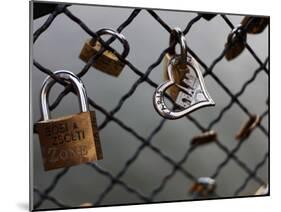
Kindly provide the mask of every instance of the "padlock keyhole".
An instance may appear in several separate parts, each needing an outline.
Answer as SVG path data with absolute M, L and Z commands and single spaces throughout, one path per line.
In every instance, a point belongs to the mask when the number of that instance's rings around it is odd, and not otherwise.
M 185 104 L 188 100 L 186 98 L 183 98 L 182 100 Z

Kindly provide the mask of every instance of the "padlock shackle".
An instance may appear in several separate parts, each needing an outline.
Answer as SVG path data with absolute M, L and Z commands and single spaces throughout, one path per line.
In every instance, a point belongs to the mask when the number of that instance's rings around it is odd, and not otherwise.
M 169 44 L 172 48 L 173 47 L 169 53 L 172 55 L 176 55 L 176 51 L 175 48 L 177 43 L 179 43 L 181 50 L 180 54 L 182 63 L 186 63 L 187 61 L 187 45 L 186 40 L 183 33 L 179 27 L 174 27 L 176 28 L 172 29 L 170 36 Z
M 80 109 L 83 112 L 87 112 L 89 111 L 89 107 L 88 102 L 86 91 L 83 82 L 76 75 L 69 71 L 65 70 L 59 70 L 54 72 L 54 75 L 72 84 L 75 89 L 78 96 L 79 97 Z M 51 76 L 48 76 L 44 81 L 41 88 L 40 95 L 40 100 L 42 117 L 44 121 L 51 119 L 50 114 L 48 101 L 50 90 L 56 82 Z
M 121 55 L 124 58 L 126 58 L 129 53 L 130 47 L 129 49 L 129 44 L 124 35 L 122 35 L 122 34 L 115 31 L 111 29 L 103 28 L 96 32 L 97 35 L 100 36 L 107 34 L 111 35 L 118 39 L 123 45 L 123 51 Z M 92 39 L 92 41 L 96 42 L 96 39 Z
M 242 40 L 243 42 L 246 41 L 246 37 L 247 35 L 245 31 L 243 31 L 243 27 L 245 27 L 241 24 L 238 25 L 232 29 L 231 33 L 228 35 L 227 40 L 228 43 L 232 43 L 236 38 L 237 40 L 237 35 L 238 37 L 238 39 Z

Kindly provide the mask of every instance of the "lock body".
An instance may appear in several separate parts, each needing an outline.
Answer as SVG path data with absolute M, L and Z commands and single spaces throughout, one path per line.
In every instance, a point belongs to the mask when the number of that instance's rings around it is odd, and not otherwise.
M 212 100 L 207 91 L 204 83 L 204 79 L 202 74 L 198 63 L 192 56 L 188 54 L 187 49 L 186 41 L 183 32 L 179 28 L 175 28 L 171 31 L 170 40 L 170 45 L 169 49 L 172 49 L 165 55 L 164 64 L 164 75 L 165 81 L 158 85 L 153 95 L 153 103 L 154 107 L 158 114 L 167 119 L 177 119 L 187 115 L 189 113 L 202 107 L 211 106 L 215 105 L 214 101 Z M 173 104 L 173 108 L 169 108 L 165 101 L 165 93 L 168 91 L 171 97 L 175 104 Z M 180 46 L 180 54 L 176 53 L 175 49 L 177 42 Z
M 186 74 L 190 73 L 189 72 L 188 68 L 186 66 L 182 67 L 181 68 L 180 64 L 178 65 L 173 66 L 173 76 L 176 83 L 177 84 L 183 86 L 185 86 L 184 79 Z M 164 79 L 165 81 L 169 79 L 168 76 L 168 64 L 171 59 L 172 56 L 173 58 L 173 55 L 166 53 L 165 57 L 164 58 L 163 73 L 164 71 Z M 172 86 L 167 89 L 167 91 L 168 93 L 174 101 L 176 101 L 180 92 L 181 89 L 179 87 L 175 86 Z
M 225 54 L 225 58 L 229 61 L 235 58 L 242 53 L 245 48 L 245 43 L 247 39 L 247 35 L 245 31 L 243 31 L 243 26 L 240 24 L 232 30 L 232 31 L 228 36 L 226 44 L 225 42 L 225 47 L 226 51 Z
M 254 34 L 260 33 L 263 32 L 263 31 L 269 23 L 269 18 L 267 17 L 259 17 L 249 16 L 245 16 L 241 22 L 241 25 L 247 27 L 247 33 Z
M 50 170 L 64 167 L 68 167 L 76 165 L 83 163 L 94 161 L 102 159 L 102 152 L 97 127 L 95 112 L 90 111 L 88 112 L 82 112 L 77 114 L 49 120 L 41 121 L 36 124 L 36 129 L 39 135 L 41 149 L 44 167 L 45 170 Z
M 108 50 L 105 50 L 102 55 L 99 56 L 92 66 L 97 69 L 105 73 L 116 77 L 119 76 L 123 69 L 125 65 L 124 63 L 120 61 L 116 55 L 112 52 Z M 88 62 L 90 58 L 97 54 L 97 52 L 101 49 L 102 45 L 97 41 L 94 42 L 90 39 L 85 42 L 85 43 L 80 53 L 80 57 L 84 62 Z

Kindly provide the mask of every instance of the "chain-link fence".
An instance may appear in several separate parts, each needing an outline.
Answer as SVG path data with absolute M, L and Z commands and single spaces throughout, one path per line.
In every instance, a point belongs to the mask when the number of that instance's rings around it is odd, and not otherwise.
M 169 49 L 168 44 L 166 49 L 159 53 L 159 57 L 144 71 L 139 69 L 127 59 L 121 57 L 121 55 L 109 46 L 116 38 L 113 37 L 105 41 L 99 38 L 103 46 L 99 52 L 89 60 L 87 64 L 80 71 L 77 76 L 83 79 L 87 78 L 91 66 L 105 50 L 112 50 L 122 62 L 126 64 L 130 71 L 136 75 L 137 79 L 123 96 L 121 96 L 116 106 L 111 111 L 107 110 L 104 106 L 97 103 L 91 96 L 91 90 L 87 90 L 89 95 L 88 100 L 91 108 L 105 117 L 103 121 L 98 120 L 99 125 L 97 130 L 102 131 L 112 122 L 116 124 L 132 137 L 131 142 L 141 143 L 138 147 L 124 163 L 120 170 L 115 174 L 96 163 L 88 163 L 87 166 L 99 173 L 102 177 L 107 178 L 109 182 L 98 196 L 94 197 L 90 205 L 83 206 L 99 206 L 117 184 L 133 195 L 142 203 L 159 202 L 156 196 L 163 191 L 168 183 L 177 173 L 181 173 L 186 179 L 190 181 L 190 186 L 198 181 L 198 177 L 209 177 L 215 180 L 231 162 L 242 169 L 245 176 L 244 182 L 234 185 L 236 188 L 231 197 L 239 196 L 249 183 L 253 181 L 257 184 L 257 188 L 268 184 L 268 179 L 259 176 L 259 170 L 268 163 L 268 148 L 264 155 L 260 155 L 260 158 L 255 158 L 256 164 L 253 168 L 236 155 L 250 137 L 246 137 L 235 144 L 233 149 L 220 140 L 220 135 L 214 142 L 205 145 L 211 145 L 215 146 L 216 150 L 225 153 L 224 159 L 211 168 L 214 171 L 207 176 L 198 176 L 188 169 L 185 164 L 195 150 L 202 148 L 202 145 L 187 145 L 188 147 L 181 156 L 180 160 L 176 160 L 152 142 L 152 141 L 163 129 L 168 120 L 163 119 L 153 128 L 148 137 L 144 136 L 124 121 L 119 118 L 117 114 L 122 108 L 125 102 L 129 100 L 135 93 L 138 87 L 145 84 L 155 89 L 159 83 L 151 79 L 150 76 L 155 68 L 160 65 L 165 55 Z M 188 46 L 189 53 L 195 58 L 204 70 L 204 78 L 208 77 L 212 79 L 222 92 L 229 97 L 229 102 L 221 108 L 220 112 L 206 126 L 192 114 L 188 115 L 183 118 L 185 122 L 191 123 L 197 130 L 203 133 L 213 129 L 234 106 L 239 108 L 244 119 L 252 118 L 254 113 L 239 99 L 246 91 L 249 86 L 256 81 L 257 77 L 262 73 L 266 75 L 266 84 L 269 77 L 269 63 L 268 54 L 264 62 L 258 55 L 249 43 L 245 42 L 243 45 L 259 67 L 255 70 L 249 78 L 239 76 L 238 79 L 244 82 L 239 91 L 234 93 L 220 77 L 220 74 L 213 71 L 224 58 L 227 48 L 222 45 L 220 54 L 212 61 L 211 65 L 207 65 L 195 51 Z M 142 152 L 147 148 L 168 164 L 171 170 L 160 179 L 157 179 L 158 184 L 154 186 L 149 194 L 142 192 L 141 187 L 133 186 L 126 182 L 122 178 L 134 164 L 138 159 L 142 157 Z M 52 25 L 58 16 L 66 16 L 70 21 L 74 22 L 91 37 L 96 38 L 96 31 L 99 29 L 91 29 L 78 17 L 70 10 L 71 5 L 59 4 L 54 6 L 52 3 L 51 12 L 46 20 L 33 34 L 33 43 L 35 43 Z M 60 182 L 67 176 L 71 168 L 63 168 L 56 173 L 46 187 L 34 185 L 34 195 L 38 198 L 34 203 L 34 209 L 42 209 L 42 205 L 46 200 L 54 204 L 53 208 L 60 207 L 79 207 L 79 205 L 70 205 L 65 203 L 57 197 L 52 195 L 53 190 L 58 187 Z M 115 30 L 120 33 L 129 26 L 134 25 L 133 21 L 137 19 L 140 13 L 147 13 L 151 16 L 151 21 L 156 20 L 169 35 L 172 29 L 161 17 L 156 10 L 148 9 L 131 9 L 133 10 L 129 17 Z M 183 30 L 184 35 L 188 35 L 191 30 L 198 22 L 203 21 L 207 24 L 211 23 L 213 18 L 219 19 L 229 27 L 229 33 L 235 26 L 226 14 L 211 14 L 197 13 L 195 17 L 186 22 L 186 26 Z M 268 142 L 269 133 L 268 130 L 268 122 L 262 121 L 268 118 L 268 95 L 260 97 L 264 99 L 264 104 L 266 109 L 263 113 L 259 114 L 260 120 L 253 130 L 262 133 L 264 137 L 264 142 Z M 35 59 L 33 59 L 34 71 L 40 70 L 45 76 L 49 75 L 59 83 L 65 85 L 63 81 L 53 75 L 53 71 L 42 65 Z M 69 93 L 75 93 L 72 88 L 66 86 L 50 106 L 51 111 L 55 109 Z M 204 196 L 203 199 L 210 198 L 223 198 L 225 196 L 214 190 L 211 196 Z M 201 198 L 199 196 L 193 195 L 191 199 Z M 247 195 L 252 195 L 256 192 L 254 190 Z M 221 186 L 217 183 L 217 187 Z

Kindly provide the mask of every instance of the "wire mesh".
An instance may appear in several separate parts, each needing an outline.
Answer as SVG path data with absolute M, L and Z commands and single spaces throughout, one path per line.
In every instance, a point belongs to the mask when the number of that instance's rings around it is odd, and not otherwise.
M 41 27 L 36 30 L 33 35 L 33 44 L 37 41 L 52 24 L 58 16 L 64 15 L 74 22 L 91 37 L 99 39 L 103 46 L 97 54 L 90 59 L 77 75 L 80 78 L 86 77 L 91 66 L 105 50 L 113 51 L 121 61 L 127 65 L 130 69 L 138 78 L 129 90 L 120 98 L 118 103 L 111 111 L 107 111 L 102 105 L 98 105 L 93 99 L 88 98 L 90 106 L 100 113 L 104 114 L 106 118 L 98 127 L 99 131 L 107 127 L 110 122 L 114 122 L 130 135 L 134 137 L 136 141 L 140 142 L 139 146 L 132 156 L 128 159 L 120 170 L 116 175 L 94 163 L 88 163 L 87 165 L 95 170 L 110 182 L 95 200 L 92 204 L 96 206 L 100 205 L 105 198 L 116 185 L 122 186 L 126 191 L 137 197 L 145 203 L 154 202 L 155 198 L 165 187 L 171 178 L 178 172 L 182 174 L 191 181 L 196 182 L 198 176 L 196 176 L 183 166 L 195 149 L 200 148 L 200 146 L 189 146 L 179 161 L 176 161 L 151 142 L 156 135 L 162 130 L 167 120 L 163 119 L 157 124 L 148 137 L 144 137 L 126 123 L 115 116 L 124 104 L 134 93 L 140 84 L 145 83 L 155 89 L 158 85 L 149 76 L 160 63 L 170 47 L 161 52 L 156 61 L 151 64 L 145 72 L 143 72 L 137 68 L 128 60 L 124 58 L 109 46 L 115 39 L 114 36 L 105 41 L 98 37 L 95 32 L 99 29 L 92 30 L 80 19 L 68 9 L 69 5 L 63 4 L 58 4 Z M 226 48 L 223 48 L 221 52 L 215 60 L 208 67 L 192 49 L 188 47 L 188 51 L 199 63 L 205 71 L 203 77 L 210 76 L 230 98 L 229 102 L 211 122 L 206 128 L 195 118 L 191 115 L 187 115 L 185 119 L 192 124 L 202 132 L 210 130 L 221 121 L 222 117 L 236 104 L 246 116 L 251 117 L 252 112 L 238 99 L 246 90 L 249 85 L 254 82 L 259 74 L 263 72 L 269 77 L 268 65 L 269 61 L 268 57 L 263 62 L 247 42 L 244 47 L 252 56 L 259 66 L 250 78 L 245 80 L 239 92 L 233 93 L 214 71 L 215 66 L 224 58 Z M 148 196 L 144 194 L 136 188 L 123 181 L 122 177 L 141 155 L 145 148 L 151 149 L 154 153 L 158 155 L 167 163 L 171 165 L 171 171 L 164 177 L 159 182 Z M 210 177 L 216 179 L 227 165 L 232 161 L 244 171 L 247 176 L 242 184 L 237 186 L 233 196 L 239 195 L 246 187 L 250 181 L 254 181 L 260 185 L 268 184 L 258 175 L 258 171 L 268 162 L 269 153 L 267 152 L 256 164 L 255 168 L 251 169 L 245 162 L 236 155 L 245 143 L 246 138 L 236 144 L 234 148 L 230 149 L 217 139 L 215 143 L 216 147 L 226 155 L 224 160 L 219 163 Z M 34 194 L 38 195 L 39 199 L 34 204 L 34 209 L 40 209 L 40 206 L 47 200 L 59 207 L 77 207 L 77 205 L 67 205 L 51 194 L 68 173 L 71 168 L 65 168 L 56 174 L 50 184 L 44 189 L 34 188 Z M 154 19 L 170 34 L 171 28 L 154 10 L 148 9 L 134 9 L 127 19 L 115 30 L 120 33 L 135 20 L 141 12 L 147 12 Z M 52 71 L 42 65 L 34 59 L 33 62 L 34 66 L 44 74 L 50 76 L 59 83 L 65 86 L 65 88 L 50 106 L 50 111 L 54 110 L 69 93 L 75 93 L 70 86 L 65 85 L 65 83 L 55 76 Z M 196 17 L 188 21 L 183 32 L 186 36 L 196 23 L 205 19 L 212 22 L 211 17 L 205 16 L 210 14 L 199 13 Z M 232 30 L 235 27 L 225 14 L 217 14 Z M 254 130 L 260 130 L 268 139 L 269 133 L 261 121 Z M 263 120 L 269 113 L 268 108 L 265 112 L 259 115 Z M 221 197 L 217 192 L 214 197 Z M 265 104 L 268 103 L 266 98 Z

